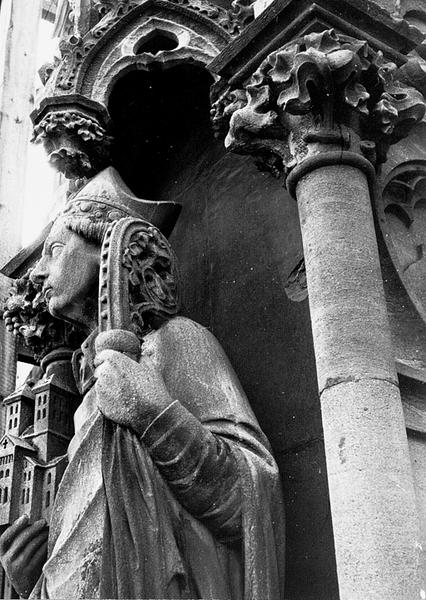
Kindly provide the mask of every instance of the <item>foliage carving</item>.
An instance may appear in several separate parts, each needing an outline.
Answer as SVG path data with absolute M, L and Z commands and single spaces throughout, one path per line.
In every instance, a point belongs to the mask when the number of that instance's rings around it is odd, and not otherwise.
M 49 162 L 53 165 L 68 178 L 76 178 L 89 177 L 109 163 L 109 152 L 112 140 L 97 119 L 78 110 L 58 110 L 48 114 L 34 127 L 33 142 L 38 143 L 43 142 L 49 157 Z
M 41 361 L 48 353 L 58 348 L 66 347 L 74 350 L 81 344 L 85 335 L 75 327 L 51 316 L 48 310 L 45 298 L 41 290 L 41 286 L 32 282 L 30 278 L 31 269 L 21 278 L 16 280 L 11 288 L 9 297 L 4 307 L 3 316 L 7 330 L 20 339 L 25 346 L 31 350 L 37 362 Z
M 423 118 L 426 107 L 423 95 L 416 89 L 398 81 L 396 65 L 385 61 L 381 52 L 372 51 L 367 42 L 339 34 L 332 30 L 309 34 L 271 53 L 254 73 L 245 88 L 238 92 L 239 103 L 226 103 L 222 97 L 216 104 L 216 124 L 222 120 L 230 124 L 224 145 L 235 152 L 266 156 L 269 163 L 274 165 L 281 164 L 281 171 L 290 169 L 307 154 L 306 144 L 314 137 L 318 141 L 333 143 L 345 137 L 342 133 L 356 118 L 361 139 L 377 143 L 380 160 L 384 160 L 388 146 L 405 136 L 414 124 Z M 235 90 L 228 91 L 236 97 Z

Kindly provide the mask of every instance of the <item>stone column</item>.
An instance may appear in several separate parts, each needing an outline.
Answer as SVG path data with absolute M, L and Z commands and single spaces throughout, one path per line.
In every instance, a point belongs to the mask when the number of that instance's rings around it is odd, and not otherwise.
M 411 467 L 401 400 L 399 392 L 383 288 L 367 178 L 357 164 L 346 164 L 312 167 L 295 184 L 302 232 L 322 415 L 340 592 L 342 600 L 399 598 L 408 600 L 419 596 L 420 589 L 418 585 L 419 535 Z
M 393 77 L 396 67 L 388 64 L 363 41 L 341 36 L 330 30 L 306 36 L 270 54 L 253 75 L 244 90 L 235 90 L 218 100 L 215 108 L 231 118 L 226 144 L 233 151 L 256 154 L 266 168 L 278 174 L 284 165 L 289 190 L 298 203 L 306 266 L 309 300 L 323 422 L 339 586 L 341 600 L 411 600 L 421 597 L 418 574 L 419 550 L 419 528 L 409 453 L 387 313 L 370 197 L 375 188 L 375 162 L 384 158 L 388 145 L 406 134 L 410 126 L 424 116 L 425 104 L 420 92 L 399 84 Z

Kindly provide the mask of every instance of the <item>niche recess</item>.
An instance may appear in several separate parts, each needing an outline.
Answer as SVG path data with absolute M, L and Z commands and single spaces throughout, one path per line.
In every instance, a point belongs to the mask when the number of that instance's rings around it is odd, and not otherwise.
M 165 70 L 133 71 L 122 77 L 116 84 L 111 93 L 108 108 L 112 119 L 115 139 L 113 154 L 113 163 L 134 193 L 138 196 L 153 200 L 157 199 L 159 190 L 167 175 L 179 157 L 180 151 L 197 132 L 210 132 L 209 105 L 209 94 L 212 78 L 204 69 L 195 66 L 180 65 Z M 144 44 L 154 44 L 152 51 L 158 47 L 159 39 L 144 40 Z M 139 52 L 147 52 L 146 48 L 139 48 Z M 169 37 L 168 42 L 174 42 Z

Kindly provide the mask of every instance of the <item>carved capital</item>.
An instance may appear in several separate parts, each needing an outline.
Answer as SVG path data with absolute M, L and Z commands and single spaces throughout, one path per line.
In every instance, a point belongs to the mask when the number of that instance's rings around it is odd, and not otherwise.
M 48 155 L 50 163 L 68 178 L 77 178 L 90 177 L 108 165 L 109 152 L 112 139 L 107 133 L 105 128 L 101 125 L 98 119 L 80 110 L 67 109 L 69 110 L 54 110 L 43 117 L 34 127 L 33 142 L 38 143 L 43 143 Z
M 242 90 L 228 90 L 213 104 L 213 121 L 223 129 L 229 119 L 229 129 L 225 139 L 225 146 L 233 152 L 255 155 L 262 160 L 264 168 L 272 169 L 275 174 L 288 171 L 308 158 L 323 152 L 325 146 L 330 152 L 349 151 L 363 154 L 371 162 L 384 161 L 388 147 L 406 135 L 414 124 L 423 118 L 426 108 L 425 99 L 419 91 L 398 80 L 397 65 L 385 61 L 382 54 L 371 49 L 367 42 L 339 34 L 331 29 L 320 33 L 309 34 L 280 48 L 269 55 L 251 77 Z

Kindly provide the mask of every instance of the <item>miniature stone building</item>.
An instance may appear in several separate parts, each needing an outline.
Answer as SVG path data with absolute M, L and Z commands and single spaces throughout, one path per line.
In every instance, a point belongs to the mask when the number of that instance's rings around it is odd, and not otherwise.
M 47 366 L 47 373 L 32 387 L 25 383 L 3 400 L 6 416 L 6 430 L 0 441 L 0 530 L 25 513 L 34 521 L 43 518 L 48 522 L 58 486 L 67 464 L 67 448 L 73 433 L 73 415 L 77 400 L 75 389 L 68 388 L 57 374 L 50 373 Z M 14 598 L 14 593 L 3 573 L 0 579 L 0 594 L 2 598 Z

